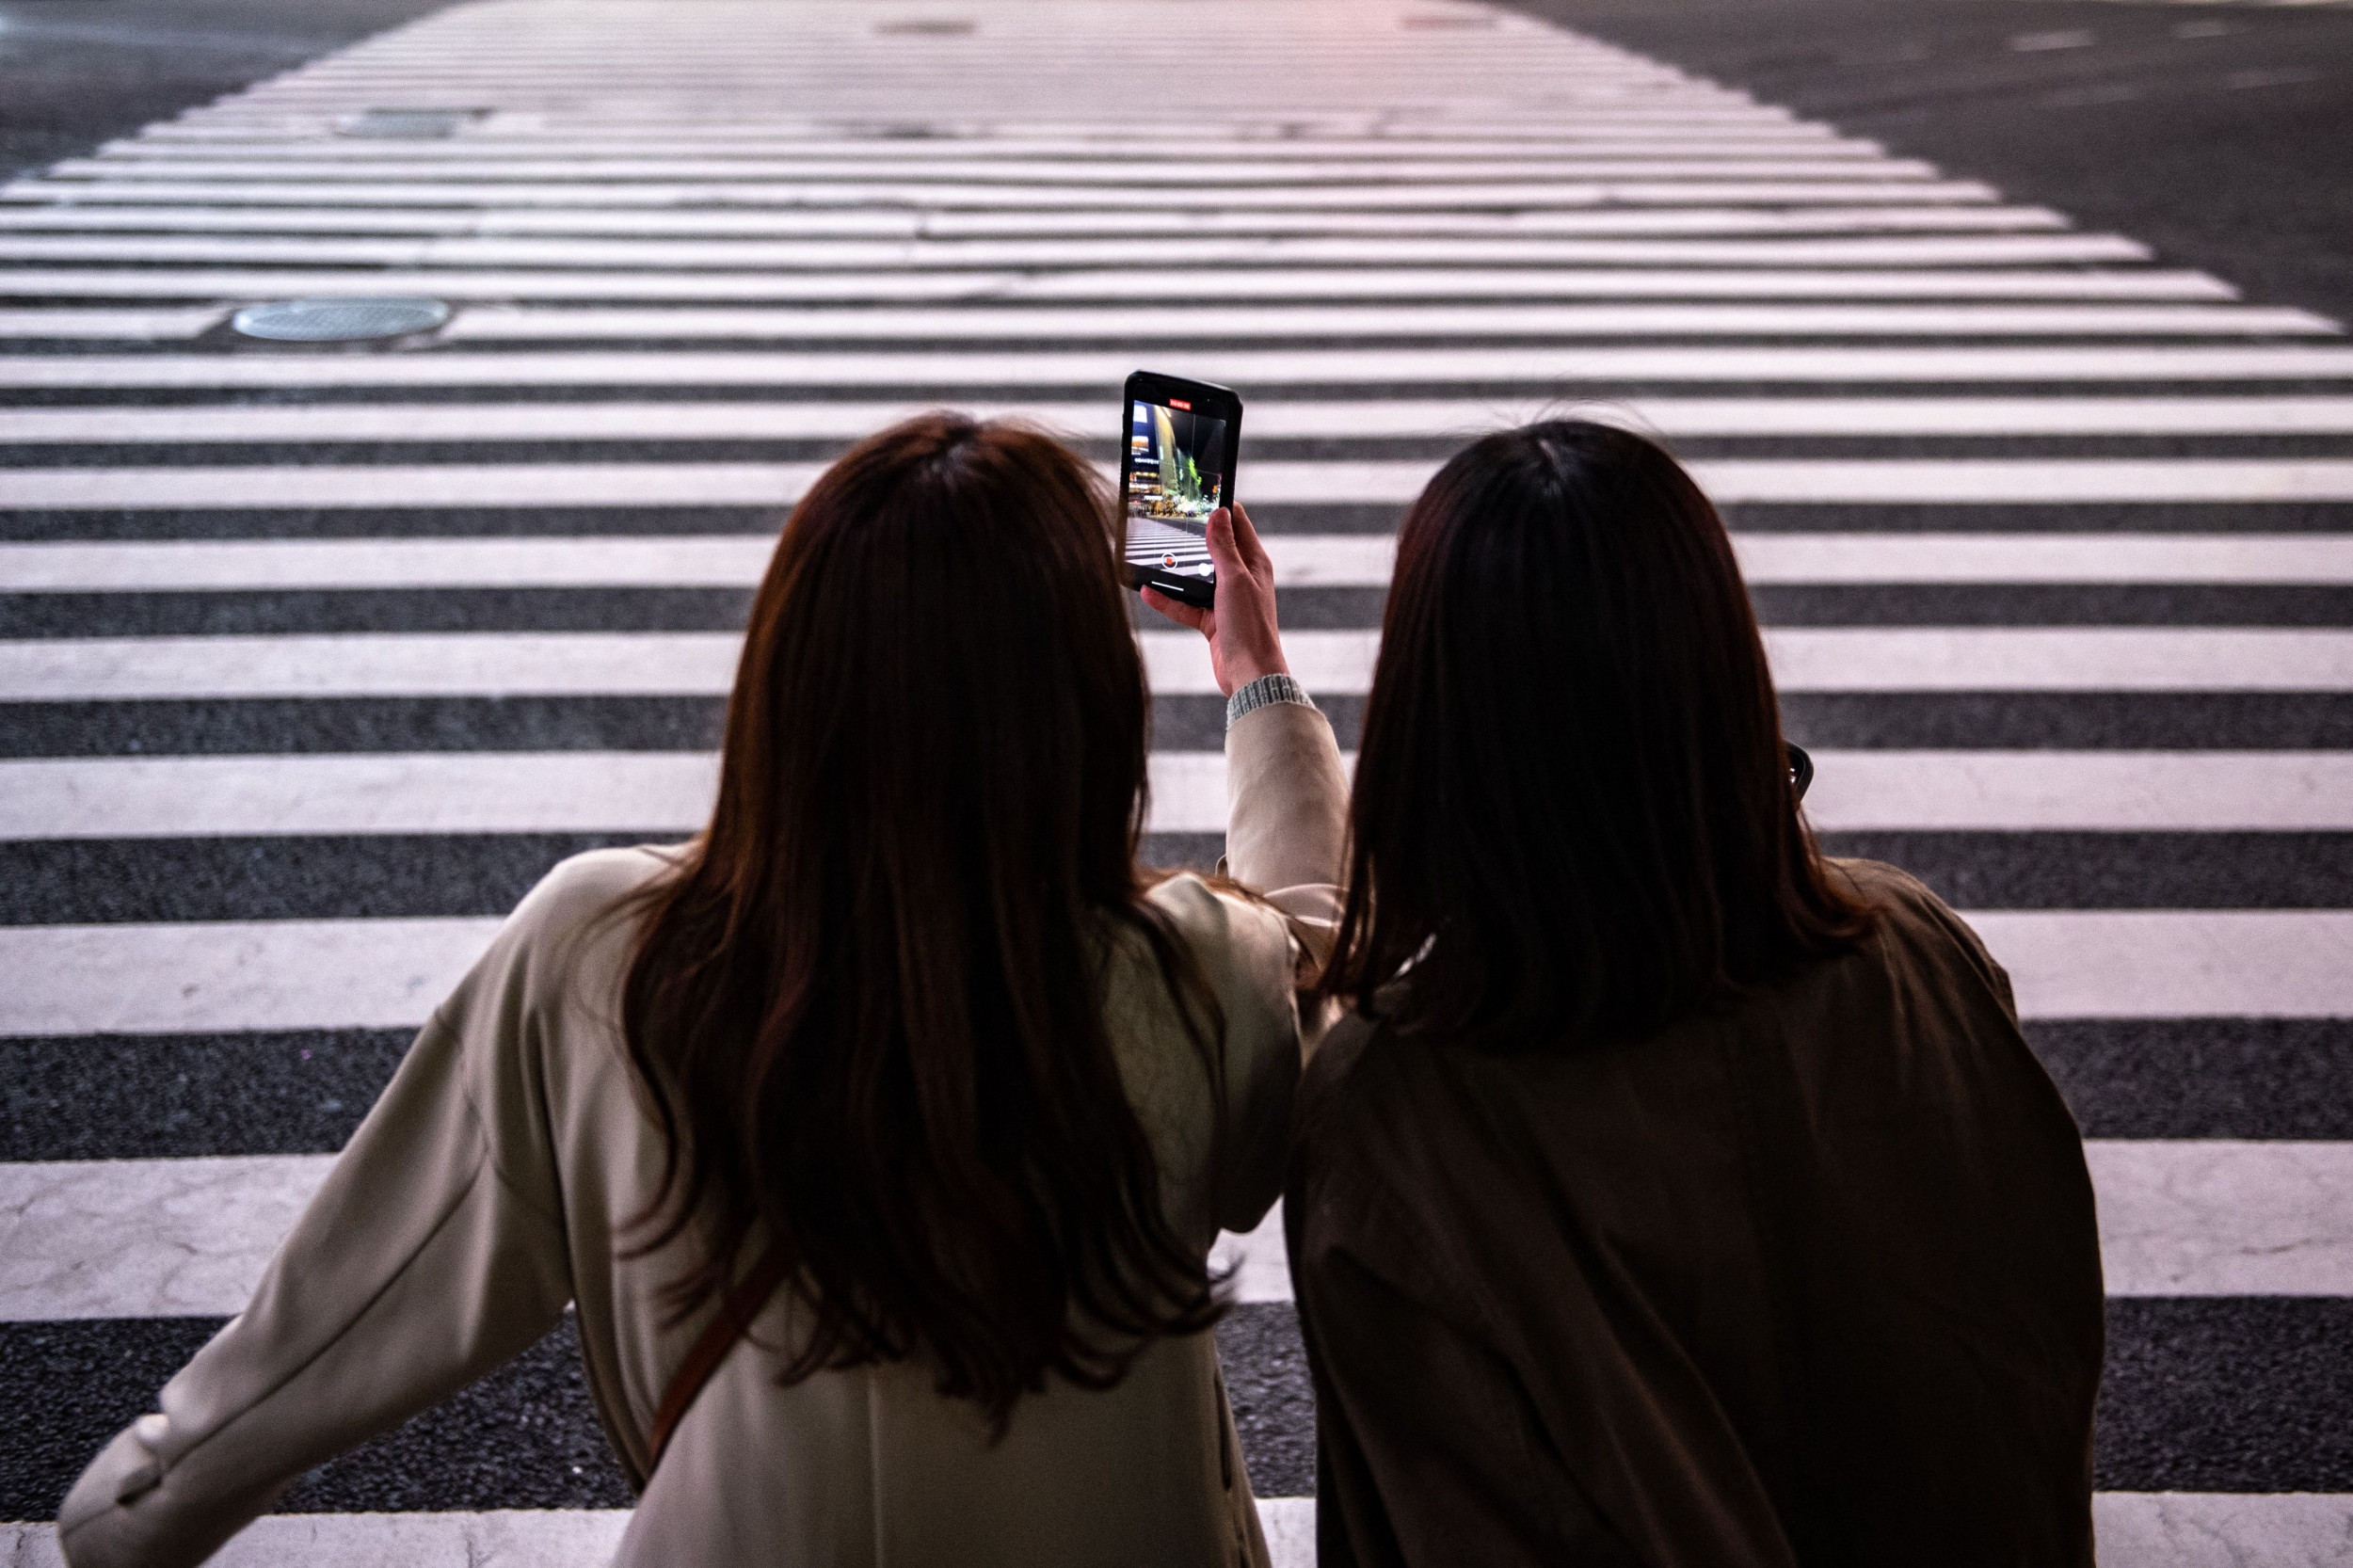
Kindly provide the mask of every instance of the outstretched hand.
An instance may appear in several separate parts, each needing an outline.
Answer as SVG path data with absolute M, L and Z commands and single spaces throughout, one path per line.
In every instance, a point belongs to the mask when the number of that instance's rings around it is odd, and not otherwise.
M 1279 633 L 1273 568 L 1243 506 L 1237 506 L 1213 510 L 1207 519 L 1206 542 L 1217 573 L 1214 606 L 1207 609 L 1181 602 L 1147 586 L 1142 591 L 1145 602 L 1165 616 L 1201 632 L 1209 642 L 1214 679 L 1226 696 L 1266 675 L 1289 673 Z

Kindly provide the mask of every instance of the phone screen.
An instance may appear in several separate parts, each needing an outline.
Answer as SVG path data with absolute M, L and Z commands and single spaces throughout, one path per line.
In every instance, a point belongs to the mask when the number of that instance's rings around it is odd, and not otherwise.
M 1166 575 L 1210 580 L 1215 575 L 1206 543 L 1207 519 L 1211 511 L 1227 504 L 1227 420 L 1193 410 L 1189 401 L 1173 396 L 1160 403 L 1131 397 L 1126 472 L 1126 560 L 1132 567 Z

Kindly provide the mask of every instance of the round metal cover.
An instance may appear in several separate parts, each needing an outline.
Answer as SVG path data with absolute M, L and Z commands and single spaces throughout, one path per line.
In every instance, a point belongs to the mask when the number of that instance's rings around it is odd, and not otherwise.
M 401 336 L 430 330 L 443 325 L 453 312 L 447 304 L 436 299 L 401 297 L 355 297 L 280 300 L 246 307 L 232 316 L 232 328 L 245 336 L 274 341 L 305 342 L 356 341 Z

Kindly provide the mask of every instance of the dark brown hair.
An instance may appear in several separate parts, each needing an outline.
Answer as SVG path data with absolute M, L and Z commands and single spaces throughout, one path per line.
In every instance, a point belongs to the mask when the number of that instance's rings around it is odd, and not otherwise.
M 1218 1314 L 1203 1264 L 1166 1222 L 1153 1151 L 1128 1097 L 1102 1016 L 1107 954 L 1131 934 L 1148 950 L 1203 1052 L 1216 1012 L 1187 952 L 1150 904 L 1134 860 L 1146 768 L 1148 697 L 1116 574 L 1109 496 L 1087 465 L 1043 433 L 934 413 L 870 438 L 825 472 L 793 511 L 755 600 L 730 704 L 715 814 L 679 869 L 650 890 L 623 1000 L 624 1033 L 667 1147 L 646 1251 L 693 1230 L 697 1261 L 672 1288 L 680 1317 L 722 1289 L 755 1225 L 783 1250 L 814 1326 L 783 1368 L 787 1383 L 830 1368 L 929 1356 L 942 1393 L 979 1403 L 1000 1430 L 1018 1396 L 1053 1372 L 1087 1387 L 1110 1386 L 1153 1336 L 1205 1328 Z
M 1727 535 L 1715 509 L 1670 455 L 1641 436 L 1588 422 L 1557 420 L 1483 438 L 1449 461 L 1412 505 L 1402 528 L 1354 781 L 1350 889 L 1324 990 L 1402 1029 L 1497 1047 L 1641 1036 L 1706 1003 L 1785 976 L 1808 958 L 1842 951 L 1867 927 L 1867 911 L 1832 883 L 1798 811 L 1764 648 Z

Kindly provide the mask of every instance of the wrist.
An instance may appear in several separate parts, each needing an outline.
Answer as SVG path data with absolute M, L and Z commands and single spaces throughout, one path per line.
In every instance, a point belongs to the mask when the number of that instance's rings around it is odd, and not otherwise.
M 1282 703 L 1294 703 L 1313 709 L 1315 705 L 1312 698 L 1294 678 L 1287 673 L 1275 673 L 1263 676 L 1238 685 L 1228 697 L 1225 721 L 1229 728 L 1243 715 L 1260 707 Z

